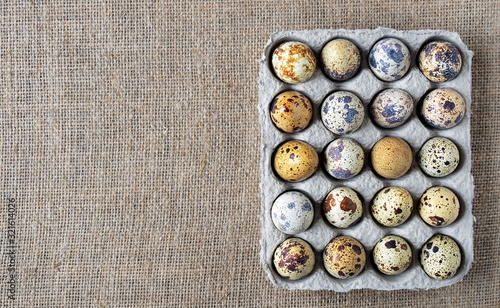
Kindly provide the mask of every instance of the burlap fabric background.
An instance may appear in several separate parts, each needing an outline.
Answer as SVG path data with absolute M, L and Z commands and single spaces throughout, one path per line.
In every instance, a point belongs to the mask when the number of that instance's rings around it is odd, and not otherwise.
M 499 285 L 500 119 L 500 34 L 498 1 L 412 1 L 404 5 L 397 1 L 249 1 L 149 2 L 62 1 L 14 1 L 0 4 L 0 158 L 2 277 L 0 303 L 20 307 L 150 307 L 173 306 L 397 306 L 401 307 L 423 305 L 457 307 L 500 305 Z M 270 34 L 279 30 L 327 28 L 375 28 L 381 26 L 399 29 L 444 29 L 458 32 L 473 52 L 473 78 L 472 159 L 476 189 L 473 212 L 477 219 L 475 227 L 475 263 L 463 281 L 451 287 L 429 291 L 379 292 L 366 289 L 343 294 L 331 292 L 284 291 L 271 285 L 259 263 L 260 213 L 259 183 L 260 135 L 257 108 L 257 61 Z M 7 198 L 16 198 L 17 211 L 16 302 L 8 301 L 6 291 L 7 259 L 6 254 Z

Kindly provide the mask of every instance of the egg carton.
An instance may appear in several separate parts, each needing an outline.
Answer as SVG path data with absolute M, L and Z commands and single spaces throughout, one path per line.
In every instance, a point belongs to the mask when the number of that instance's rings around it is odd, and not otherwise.
M 472 214 L 473 180 L 471 173 L 470 122 L 471 114 L 471 63 L 473 52 L 467 49 L 457 33 L 439 30 L 398 31 L 386 28 L 379 28 L 374 30 L 331 30 L 285 31 L 274 33 L 266 44 L 260 64 L 259 87 L 259 117 L 262 129 L 261 162 L 261 213 L 262 231 L 260 259 L 265 270 L 273 284 L 286 289 L 349 291 L 362 288 L 382 290 L 413 289 L 432 289 L 451 285 L 463 279 L 470 268 L 473 260 L 473 223 L 475 219 Z M 345 90 L 355 93 L 362 101 L 366 109 L 364 123 L 357 131 L 343 136 L 354 139 L 363 147 L 365 154 L 365 165 L 358 175 L 348 180 L 335 180 L 322 169 L 322 159 L 320 155 L 320 166 L 310 178 L 300 182 L 285 182 L 275 174 L 272 165 L 273 151 L 286 140 L 302 140 L 313 146 L 319 155 L 330 142 L 338 137 L 324 127 L 319 114 L 320 105 L 328 94 L 340 90 Z M 413 97 L 415 104 L 431 89 L 449 87 L 459 92 L 465 100 L 467 109 L 464 119 L 454 128 L 443 130 L 429 128 L 422 123 L 415 108 L 411 117 L 404 125 L 392 129 L 383 129 L 373 124 L 366 107 L 377 93 L 388 88 L 397 88 L 405 90 Z M 318 58 L 323 46 L 334 38 L 345 38 L 353 42 L 359 49 L 362 57 L 361 66 L 357 74 L 347 81 L 335 82 L 326 77 L 317 63 L 317 67 L 311 79 L 303 83 L 293 85 L 282 82 L 275 76 L 270 61 L 274 48 L 286 41 L 299 41 L 308 45 Z M 461 53 L 463 64 L 461 71 L 455 79 L 442 83 L 432 83 L 418 70 L 416 59 L 420 48 L 427 42 L 436 39 L 446 40 L 455 45 Z M 367 258 L 365 269 L 358 276 L 343 280 L 337 279 L 329 275 L 323 265 L 322 252 L 330 240 L 342 234 L 359 240 L 366 248 Z M 454 277 L 440 281 L 429 277 L 420 266 L 419 257 L 420 248 L 433 234 L 443 234 L 452 237 L 462 249 L 462 263 Z M 282 233 L 272 223 L 271 208 L 274 201 L 281 193 L 296 189 L 306 194 L 314 204 L 315 215 L 312 225 L 305 231 L 293 236 Z M 398 81 L 386 82 L 379 79 L 369 69 L 367 61 L 369 50 L 377 41 L 386 37 L 394 37 L 405 43 L 411 54 L 411 67 L 405 76 Z M 306 95 L 313 105 L 313 117 L 309 126 L 305 130 L 293 134 L 283 133 L 274 126 L 270 118 L 270 105 L 275 95 L 288 90 L 297 90 Z M 403 176 L 393 180 L 380 177 L 370 167 L 370 150 L 376 142 L 386 136 L 400 137 L 409 143 L 413 153 L 413 163 L 409 172 Z M 297 237 L 306 240 L 316 253 L 316 264 L 312 274 L 297 281 L 287 280 L 278 275 L 273 266 L 272 256 L 275 248 L 288 237 Z M 372 199 L 379 190 L 387 186 L 399 186 L 409 190 L 414 200 L 414 210 L 409 220 L 397 227 L 385 227 L 376 223 L 371 215 L 369 206 Z M 416 154 L 425 141 L 437 135 L 451 139 L 459 149 L 461 160 L 455 172 L 443 178 L 433 178 L 425 175 L 418 166 Z M 417 210 L 419 197 L 431 186 L 444 186 L 453 190 L 458 196 L 461 206 L 459 216 L 453 224 L 440 228 L 428 226 L 419 216 Z M 332 189 L 339 186 L 346 186 L 355 190 L 363 200 L 363 216 L 357 224 L 346 229 L 338 229 L 329 224 L 322 213 L 322 201 Z M 390 276 L 380 273 L 371 261 L 374 245 L 383 237 L 390 234 L 404 237 L 409 243 L 413 252 L 412 265 L 400 275 Z

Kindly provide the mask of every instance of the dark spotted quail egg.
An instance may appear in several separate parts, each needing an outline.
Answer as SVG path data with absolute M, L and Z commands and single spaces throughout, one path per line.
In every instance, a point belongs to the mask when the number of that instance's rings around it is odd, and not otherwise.
M 462 65 L 462 59 L 459 50 L 451 43 L 444 41 L 433 41 L 424 46 L 418 56 L 418 65 L 424 76 L 431 81 L 439 83 L 454 79 L 460 72 Z
M 297 238 L 289 238 L 280 244 L 276 249 L 273 256 L 273 263 L 278 274 L 285 279 L 296 280 L 304 277 L 310 274 L 314 268 L 315 264 L 315 253 L 309 244 L 304 240 Z
M 325 199 L 323 207 L 326 219 L 334 226 L 338 228 L 347 228 L 356 223 L 361 218 L 363 210 L 362 202 L 355 191 L 346 187 L 337 187 L 331 191 Z
M 327 172 L 336 179 L 348 179 L 353 177 L 361 171 L 364 163 L 364 153 L 362 148 L 355 140 L 348 138 L 339 138 L 330 143 L 325 150 L 324 155 L 324 165 Z
M 332 239 L 329 244 L 325 247 L 323 255 L 323 260 L 325 268 L 333 277 L 340 279 L 345 279 L 354 277 L 361 273 L 366 263 L 366 254 L 363 245 L 355 239 L 347 236 L 339 236 L 339 237 Z
M 334 133 L 339 135 L 346 134 L 356 131 L 361 125 L 363 121 L 365 112 L 363 104 L 359 98 L 351 92 L 343 91 L 338 91 L 326 97 L 321 106 L 321 118 L 327 129 Z
M 385 81 L 394 81 L 404 77 L 410 66 L 410 52 L 404 43 L 397 39 L 393 38 L 384 38 L 377 42 L 372 48 L 369 55 L 369 66 L 373 73 L 379 78 Z
M 407 121 L 413 112 L 413 99 L 406 91 L 398 89 L 387 89 L 378 94 L 373 101 L 370 110 L 373 120 L 376 124 L 384 128 L 393 128 L 401 125 Z
M 322 50 L 321 55 L 321 62 L 323 70 L 328 77 L 336 81 L 342 81 L 347 80 L 354 76 L 360 67 L 361 59 L 360 53 L 357 47 L 351 41 L 344 39 L 335 39 L 326 44 Z
M 459 247 L 453 239 L 444 235 L 437 234 L 429 239 L 423 246 L 421 250 L 420 261 L 423 268 L 427 275 L 438 280 L 444 280 L 453 277 L 456 273 L 461 263 L 461 252 Z
M 319 161 L 318 155 L 315 149 L 307 143 L 296 140 L 291 140 L 280 145 L 274 156 L 274 167 L 276 172 L 283 180 L 291 182 L 296 182 L 304 180 L 311 176 L 317 168 Z
M 292 235 L 300 233 L 306 230 L 312 223 L 314 215 L 314 209 L 312 203 L 308 197 L 302 193 L 297 191 L 288 191 L 281 195 L 274 201 L 271 212 L 273 223 L 283 233 Z
M 312 50 L 306 45 L 300 42 L 291 41 L 280 44 L 274 51 L 272 58 L 272 65 L 277 77 L 286 83 L 295 84 L 307 81 L 312 77 L 316 67 L 316 59 Z
M 456 145 L 449 139 L 442 137 L 435 137 L 430 139 L 423 145 L 418 154 L 418 162 L 423 172 L 428 175 L 434 177 L 443 177 L 452 173 L 458 166 L 460 159 L 459 151 Z
M 447 188 L 443 187 L 430 187 L 421 197 L 419 207 L 419 213 L 424 222 L 432 226 L 439 227 L 443 227 L 449 225 L 455 221 L 459 215 L 460 203 L 454 192 Z
M 441 88 L 431 91 L 424 99 L 421 108 L 421 116 L 424 122 L 435 128 L 442 129 L 452 128 L 460 123 L 463 119 L 466 112 L 466 105 L 462 96 L 454 90 L 447 88 Z
M 390 235 L 381 239 L 375 246 L 373 250 L 373 260 L 378 270 L 387 275 L 396 275 L 402 273 L 408 268 L 412 261 L 412 253 L 410 245 L 406 241 L 406 240 L 398 236 Z
M 299 132 L 306 128 L 311 120 L 313 112 L 311 103 L 307 97 L 301 93 L 296 91 L 287 91 L 276 96 L 272 103 L 270 112 L 273 123 L 281 130 L 287 133 L 294 133 Z
M 385 226 L 392 227 L 400 225 L 406 221 L 410 216 L 413 210 L 413 200 L 411 194 L 406 189 L 399 187 L 386 187 L 379 191 L 372 201 L 371 208 L 372 214 L 376 221 Z

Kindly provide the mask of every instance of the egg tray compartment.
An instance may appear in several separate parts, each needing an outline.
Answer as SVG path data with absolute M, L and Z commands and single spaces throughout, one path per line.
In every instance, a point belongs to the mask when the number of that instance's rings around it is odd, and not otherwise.
M 439 30 L 398 31 L 386 28 L 379 28 L 374 30 L 324 30 L 286 31 L 274 33 L 266 44 L 260 64 L 259 85 L 259 117 L 262 129 L 261 162 L 261 187 L 262 210 L 261 214 L 262 230 L 260 259 L 265 270 L 273 284 L 286 289 L 319 290 L 332 290 L 340 292 L 364 288 L 382 290 L 413 289 L 428 289 L 444 287 L 460 281 L 469 270 L 473 260 L 473 223 L 475 219 L 472 214 L 473 182 L 471 170 L 470 126 L 471 104 L 471 63 L 473 54 L 462 41 L 457 33 Z M 324 149 L 330 142 L 338 137 L 324 127 L 319 114 L 320 105 L 327 95 L 338 90 L 346 90 L 355 93 L 365 105 L 365 118 L 361 127 L 356 132 L 341 136 L 354 139 L 363 147 L 365 154 L 365 165 L 358 175 L 348 180 L 335 180 L 324 172 L 322 154 Z M 432 129 L 424 125 L 417 115 L 417 104 L 425 94 L 434 89 L 448 87 L 460 92 L 466 103 L 466 114 L 461 123 L 453 128 L 445 130 Z M 314 147 L 320 156 L 320 166 L 312 176 L 304 181 L 293 183 L 284 181 L 275 174 L 272 165 L 272 157 L 276 148 L 286 140 L 303 140 Z M 270 61 L 274 49 L 283 42 L 292 40 L 305 43 L 314 51 L 317 61 L 317 67 L 311 79 L 303 83 L 293 85 L 282 82 L 275 76 Z M 425 43 L 437 38 L 451 42 L 458 48 L 462 56 L 462 69 L 455 79 L 442 83 L 432 83 L 422 74 L 416 64 L 417 53 Z M 455 276 L 447 280 L 439 281 L 428 276 L 423 270 L 419 263 L 420 248 L 433 234 L 442 234 L 453 237 L 462 250 L 462 263 Z M 273 224 L 270 213 L 273 202 L 279 195 L 290 190 L 298 190 L 306 194 L 314 204 L 315 215 L 313 223 L 308 230 L 293 236 L 282 233 Z M 328 274 L 323 265 L 323 248 L 334 238 L 341 235 L 351 236 L 363 244 L 367 254 L 365 269 L 356 277 L 343 280 L 337 279 Z M 393 37 L 403 41 L 410 50 L 411 58 L 411 67 L 405 76 L 397 81 L 385 82 L 377 78 L 368 67 L 367 58 L 371 47 L 379 40 L 386 37 Z M 269 111 L 271 102 L 276 95 L 286 90 L 297 90 L 306 95 L 313 105 L 313 117 L 309 126 L 299 133 L 289 134 L 281 132 L 272 124 Z M 370 165 L 370 151 L 375 142 L 386 136 L 400 137 L 409 143 L 413 152 L 413 163 L 409 172 L 398 179 L 385 179 L 375 174 Z M 273 252 L 280 243 L 291 236 L 306 240 L 316 253 L 316 267 L 308 277 L 295 281 L 286 280 L 276 273 L 272 260 Z M 412 116 L 404 125 L 392 129 L 383 129 L 373 124 L 367 107 L 376 94 L 387 88 L 399 88 L 408 92 L 413 98 L 415 106 Z M 361 55 L 361 67 L 355 76 L 347 81 L 335 82 L 326 77 L 320 68 L 319 55 L 324 45 L 334 38 L 346 38 L 359 48 Z M 372 217 L 369 206 L 372 199 L 379 190 L 387 186 L 401 186 L 410 192 L 414 200 L 414 210 L 408 221 L 398 227 L 385 227 L 378 224 Z M 418 166 L 416 154 L 425 141 L 437 135 L 451 139 L 459 148 L 461 161 L 454 173 L 442 178 L 433 178 L 425 175 Z M 428 226 L 418 215 L 418 201 L 423 192 L 431 186 L 444 186 L 453 190 L 458 196 L 461 206 L 459 217 L 453 224 L 440 228 Z M 339 186 L 346 186 L 355 190 L 363 200 L 363 216 L 357 224 L 346 229 L 335 228 L 326 221 L 322 209 L 323 200 L 332 189 Z M 395 276 L 381 274 L 372 263 L 372 251 L 376 243 L 383 237 L 391 234 L 401 236 L 409 242 L 413 253 L 413 262 L 406 271 Z

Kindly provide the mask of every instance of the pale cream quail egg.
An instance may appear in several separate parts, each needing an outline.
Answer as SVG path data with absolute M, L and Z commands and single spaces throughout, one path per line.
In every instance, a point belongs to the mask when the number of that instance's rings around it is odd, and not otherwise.
M 376 221 L 385 226 L 392 227 L 400 225 L 406 221 L 410 216 L 413 210 L 413 200 L 411 194 L 405 189 L 401 187 L 385 187 L 376 194 L 372 201 L 371 208 L 372 215 Z
M 461 252 L 459 246 L 451 237 L 438 234 L 429 239 L 422 247 L 421 251 L 420 260 L 422 266 L 426 274 L 434 279 L 441 280 L 452 278 L 456 273 L 461 264 Z
M 362 202 L 355 191 L 346 187 L 337 187 L 330 192 L 325 199 L 323 207 L 326 219 L 334 226 L 338 228 L 347 228 L 357 222 L 361 218 L 363 210 Z
M 419 209 L 419 213 L 424 222 L 432 226 L 439 227 L 443 227 L 451 224 L 457 219 L 460 209 L 460 204 L 459 200 L 453 191 L 445 187 L 441 187 L 432 187 L 426 190 L 420 199 Z
M 398 236 L 392 235 L 388 235 L 381 239 L 375 246 L 373 250 L 373 259 L 375 264 L 379 271 L 387 275 L 396 275 L 405 271 L 410 265 L 412 261 L 412 253 L 410 245 L 408 244 L 406 240 Z

